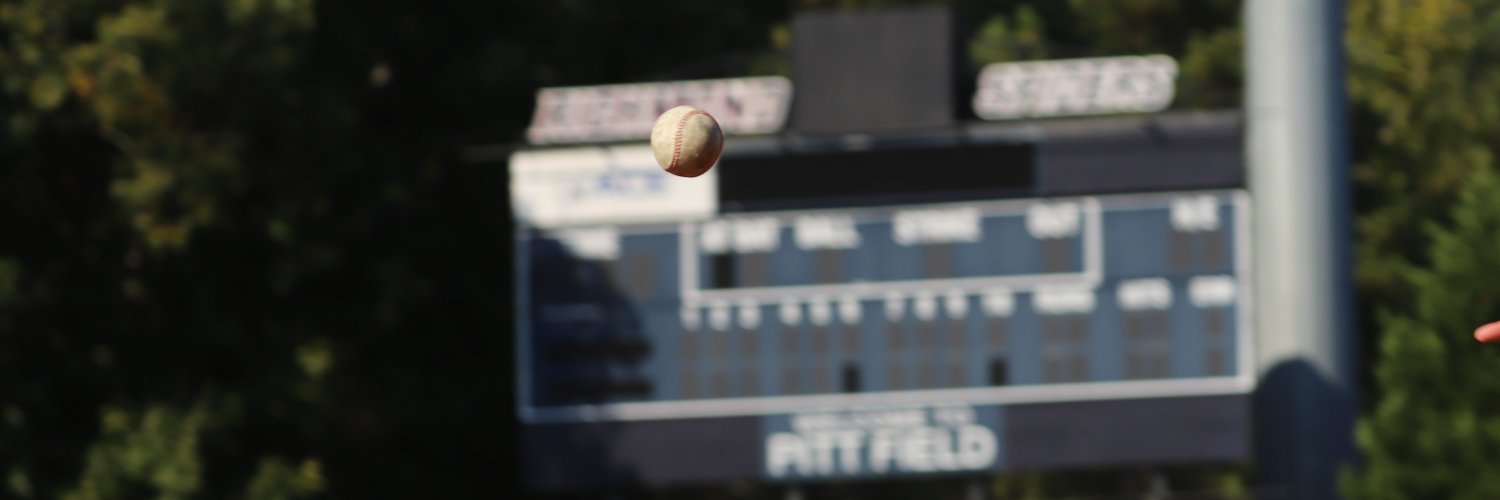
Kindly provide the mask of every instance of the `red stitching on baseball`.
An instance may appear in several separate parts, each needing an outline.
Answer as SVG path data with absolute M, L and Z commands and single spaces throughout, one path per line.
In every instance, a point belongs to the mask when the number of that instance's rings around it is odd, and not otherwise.
M 672 158 L 667 169 L 669 171 L 674 171 L 679 158 L 685 126 L 689 118 L 698 115 L 707 115 L 707 113 L 698 109 L 693 109 L 682 116 L 678 121 L 675 133 Z

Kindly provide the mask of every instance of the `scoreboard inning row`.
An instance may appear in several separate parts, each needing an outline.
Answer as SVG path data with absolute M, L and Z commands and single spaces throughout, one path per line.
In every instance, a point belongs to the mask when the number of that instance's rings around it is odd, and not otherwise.
M 520 412 L 528 422 L 759 414 L 844 405 L 962 401 L 995 403 L 1242 392 L 1248 388 L 1248 198 L 1243 191 L 1228 190 L 733 214 L 686 221 L 523 229 L 518 236 L 518 264 L 525 293 L 520 322 Z

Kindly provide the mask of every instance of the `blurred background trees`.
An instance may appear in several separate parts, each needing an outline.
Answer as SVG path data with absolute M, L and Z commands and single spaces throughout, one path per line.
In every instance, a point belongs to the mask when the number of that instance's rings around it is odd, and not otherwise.
M 467 498 L 505 495 L 511 483 L 509 215 L 504 170 L 457 161 L 462 145 L 514 141 L 529 118 L 533 91 L 543 85 L 626 81 L 663 66 L 764 45 L 767 24 L 786 17 L 787 6 L 688 2 L 344 2 L 300 0 L 23 0 L 0 3 L 0 298 L 0 498 L 293 498 L 314 495 L 353 498 Z
M 0 468 L 2 497 L 116 498 L 486 497 L 503 495 L 513 479 L 510 346 L 509 219 L 505 172 L 460 161 L 463 145 L 518 142 L 537 87 L 786 72 L 791 11 L 946 2 L 970 14 L 972 63 L 1142 53 L 1171 53 L 1182 65 L 1178 108 L 1233 108 L 1240 102 L 1242 45 L 1237 0 L 985 1 L 822 0 L 701 2 L 685 0 L 539 2 L 268 0 L 11 0 L 0 3 Z M 1383 328 L 1373 412 L 1359 433 L 1371 467 L 1348 477 L 1349 491 L 1375 497 L 1439 496 L 1471 470 L 1453 470 L 1450 480 L 1414 471 L 1447 458 L 1493 456 L 1500 422 L 1485 401 L 1500 401 L 1500 390 L 1478 378 L 1494 353 L 1465 346 L 1467 329 L 1500 313 L 1488 283 L 1500 282 L 1500 265 L 1480 250 L 1497 251 L 1493 180 L 1462 186 L 1493 171 L 1500 78 L 1493 67 L 1496 2 L 1349 0 L 1349 87 L 1354 106 L 1360 210 L 1359 277 L 1371 333 Z M 1103 476 L 1012 475 L 995 482 L 995 493 L 1021 498 L 1104 494 L 1148 472 Z M 1174 484 L 1232 493 L 1245 487 L 1238 470 L 1179 475 Z
M 1479 324 L 1500 319 L 1500 185 L 1495 178 L 1500 124 L 1500 42 L 1485 34 L 1500 24 L 1500 2 L 1432 0 L 1397 2 L 1349 0 L 1346 38 L 1349 92 L 1353 108 L 1355 171 L 1359 201 L 1357 276 L 1364 306 L 1366 356 L 1373 378 L 1365 391 L 1367 413 L 1355 434 L 1365 463 L 1345 476 L 1345 492 L 1353 498 L 1488 498 L 1500 495 L 1500 480 L 1484 464 L 1500 452 L 1500 383 L 1488 375 L 1500 362 L 1500 354 L 1493 347 L 1476 345 L 1470 334 Z

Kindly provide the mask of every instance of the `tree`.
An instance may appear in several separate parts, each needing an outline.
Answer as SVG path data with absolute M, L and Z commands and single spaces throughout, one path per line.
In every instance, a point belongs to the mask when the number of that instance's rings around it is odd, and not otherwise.
M 1500 19 L 1500 3 L 1488 1 L 1427 0 L 1399 3 L 1370 0 L 1349 1 L 1347 31 L 1348 87 L 1353 109 L 1355 169 L 1360 217 L 1357 276 L 1362 292 L 1376 307 L 1397 307 L 1412 303 L 1416 291 L 1404 279 L 1413 267 L 1426 266 L 1429 242 L 1424 223 L 1447 218 L 1456 193 L 1474 170 L 1490 163 L 1496 152 L 1493 139 L 1500 130 L 1500 98 L 1488 90 L 1500 84 L 1500 70 L 1488 62 L 1500 55 L 1500 43 L 1485 35 Z
M 510 478 L 508 218 L 504 171 L 461 164 L 456 155 L 461 145 L 519 137 L 538 86 L 617 82 L 700 58 L 762 45 L 767 18 L 784 17 L 784 6 L 751 1 L 711 5 L 683 0 L 636 2 L 314 2 L 310 0 L 18 0 L 0 4 L 0 275 L 0 470 L 6 479 L 1 496 L 28 498 L 288 498 L 319 494 L 352 498 L 490 496 Z M 686 22 L 709 14 L 717 24 Z
M 1500 293 L 1493 284 L 1500 282 L 1500 176 L 1492 166 L 1480 165 L 1461 190 L 1449 224 L 1426 223 L 1431 266 L 1408 270 L 1406 278 L 1418 291 L 1413 313 L 1388 312 L 1382 316 L 1381 361 L 1375 371 L 1383 395 L 1372 412 L 1360 422 L 1357 438 L 1366 462 L 1363 468 L 1345 476 L 1345 491 L 1353 498 L 1492 498 L 1500 496 L 1500 479 L 1492 474 L 1494 457 L 1500 456 L 1500 378 L 1490 376 L 1500 359 L 1500 351 L 1480 347 L 1465 334 L 1479 323 L 1500 317 Z
M 1496 386 L 1483 376 L 1495 360 L 1493 351 L 1473 345 L 1468 333 L 1479 323 L 1499 316 L 1493 286 L 1500 263 L 1494 260 L 1496 246 L 1495 136 L 1500 130 L 1500 100 L 1488 90 L 1500 83 L 1500 71 L 1487 62 L 1500 54 L 1500 44 L 1485 36 L 1500 19 L 1500 3 L 1433 0 L 1400 3 L 1354 0 L 1348 3 L 1347 45 L 1349 90 L 1354 112 L 1355 175 L 1359 202 L 1357 276 L 1373 352 L 1363 357 L 1374 364 L 1370 409 L 1357 428 L 1357 441 L 1366 462 L 1347 473 L 1342 486 L 1352 498 L 1488 498 L 1500 491 L 1480 468 L 1496 451 Z

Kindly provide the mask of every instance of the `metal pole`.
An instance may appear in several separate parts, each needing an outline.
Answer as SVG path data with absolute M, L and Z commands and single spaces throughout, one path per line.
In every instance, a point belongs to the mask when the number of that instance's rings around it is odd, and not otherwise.
M 1344 14 L 1342 0 L 1247 0 L 1245 7 L 1247 100 L 1247 158 L 1250 190 L 1254 199 L 1256 356 L 1259 376 L 1255 405 L 1256 434 L 1255 461 L 1259 485 L 1275 497 L 1306 499 L 1336 498 L 1338 469 L 1354 457 L 1352 441 L 1356 388 L 1352 307 L 1352 237 L 1347 105 L 1344 90 L 1342 29 Z

